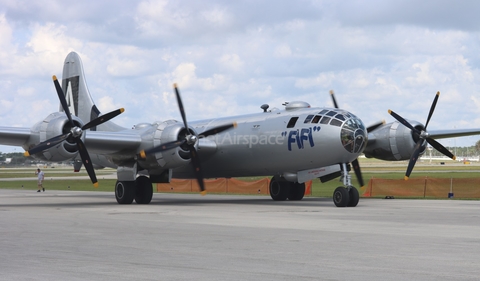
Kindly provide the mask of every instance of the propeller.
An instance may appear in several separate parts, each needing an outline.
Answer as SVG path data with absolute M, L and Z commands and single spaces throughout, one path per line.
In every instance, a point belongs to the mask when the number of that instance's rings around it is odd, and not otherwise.
M 62 90 L 56 76 L 52 77 L 56 90 L 56 91 L 63 109 L 69 121 L 71 127 L 70 131 L 64 134 L 56 136 L 50 139 L 40 143 L 36 146 L 25 152 L 24 155 L 28 157 L 29 156 L 41 152 L 54 146 L 71 137 L 77 145 L 77 147 L 83 163 L 92 182 L 95 187 L 98 187 L 98 183 L 90 157 L 84 144 L 81 138 L 83 131 L 103 123 L 111 119 L 124 112 L 123 108 L 118 109 L 96 118 L 81 127 L 75 126 L 68 107 L 63 90 Z
M 189 129 L 185 112 L 181 97 L 178 88 L 176 84 L 173 85 L 177 100 L 177 101 L 182 118 L 184 126 L 186 130 L 185 138 L 178 140 L 170 142 L 165 143 L 147 150 L 142 150 L 139 154 L 141 158 L 146 158 L 148 155 L 165 151 L 176 148 L 180 146 L 186 145 L 189 151 L 191 158 L 191 163 L 194 170 L 194 173 L 200 188 L 201 194 L 205 195 L 206 193 L 201 166 L 201 162 L 198 155 L 195 145 L 200 137 L 206 137 L 217 134 L 229 129 L 233 128 L 237 126 L 236 122 L 229 124 L 218 126 L 205 131 L 199 136 L 191 133 Z
M 364 186 L 364 182 L 360 167 L 358 159 L 356 159 L 351 162 L 351 163 L 353 167 L 355 174 L 360 185 L 362 187 Z M 331 97 L 335 108 L 338 109 L 339 109 L 339 107 L 336 101 L 333 90 L 330 90 Z M 383 124 L 383 123 L 382 124 L 378 124 L 374 125 L 376 126 L 373 130 Z M 368 129 L 367 130 L 369 133 Z
M 408 179 L 411 173 L 419 156 L 422 144 L 426 141 L 433 147 L 446 156 L 454 160 L 457 158 L 447 149 L 442 145 L 432 138 L 430 138 L 427 131 L 427 127 L 435 109 L 440 93 L 441 92 L 437 92 L 433 102 L 430 109 L 424 129 L 421 131 L 413 126 L 406 120 L 391 110 L 388 111 L 395 119 L 410 129 L 419 138 L 415 146 L 409 162 L 405 176 L 405 180 L 409 180 Z

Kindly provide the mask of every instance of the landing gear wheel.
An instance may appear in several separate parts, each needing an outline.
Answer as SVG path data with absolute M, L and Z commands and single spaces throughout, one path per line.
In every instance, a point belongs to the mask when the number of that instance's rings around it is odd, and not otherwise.
M 276 201 L 285 201 L 287 198 L 289 194 L 289 190 L 290 186 L 289 187 L 289 182 L 280 180 L 273 177 L 270 182 L 269 188 L 269 192 L 272 199 Z
M 133 181 L 117 181 L 115 187 L 115 195 L 116 199 L 119 204 L 130 204 L 132 203 L 135 196 L 135 182 Z
M 337 187 L 334 192 L 333 195 L 333 200 L 334 204 L 338 207 L 345 207 L 348 205 L 349 201 L 349 194 L 348 190 L 344 187 Z
M 290 188 L 288 196 L 288 199 L 293 201 L 302 200 L 304 196 L 305 192 L 305 183 L 290 183 Z
M 149 178 L 145 176 L 139 176 L 135 181 L 135 200 L 137 204 L 149 204 L 151 201 L 153 194 L 152 182 L 151 182 L 150 178 Z
M 355 187 L 351 186 L 349 189 L 349 196 L 348 207 L 355 207 L 358 205 L 359 199 L 359 193 L 357 189 Z

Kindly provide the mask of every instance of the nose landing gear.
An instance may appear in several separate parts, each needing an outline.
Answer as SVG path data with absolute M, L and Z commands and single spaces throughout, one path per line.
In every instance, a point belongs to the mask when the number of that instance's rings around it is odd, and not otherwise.
M 347 166 L 344 162 L 342 165 L 341 177 L 340 180 L 343 181 L 344 186 L 337 187 L 333 194 L 333 200 L 334 204 L 338 207 L 354 207 L 358 205 L 359 199 L 359 193 L 357 189 L 351 184 L 351 177 L 348 173 Z

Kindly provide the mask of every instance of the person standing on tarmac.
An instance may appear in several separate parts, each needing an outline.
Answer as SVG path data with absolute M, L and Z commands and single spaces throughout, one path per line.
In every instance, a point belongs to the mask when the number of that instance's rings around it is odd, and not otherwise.
M 35 174 L 38 176 L 38 188 L 37 192 L 41 192 L 41 190 L 45 191 L 45 188 L 43 186 L 44 176 L 44 172 L 39 169 L 41 168 L 38 168 Z

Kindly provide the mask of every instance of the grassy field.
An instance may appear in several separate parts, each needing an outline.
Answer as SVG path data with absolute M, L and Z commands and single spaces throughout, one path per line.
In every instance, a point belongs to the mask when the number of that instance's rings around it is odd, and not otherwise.
M 96 170 L 97 177 L 99 181 L 99 188 L 94 188 L 88 178 L 54 179 L 60 177 L 69 177 L 88 176 L 84 169 L 79 173 L 74 173 L 71 167 L 65 168 L 44 168 L 45 176 L 44 185 L 46 189 L 59 190 L 94 191 L 109 191 L 113 192 L 116 179 L 113 178 L 117 171 L 110 169 Z M 466 165 L 462 162 L 446 161 L 443 165 L 438 162 L 420 161 L 416 166 L 410 178 L 426 177 L 439 178 L 476 178 L 480 177 L 480 163 L 474 162 Z M 386 162 L 368 159 L 360 159 L 360 164 L 365 182 L 372 178 L 395 179 L 403 179 L 406 168 L 408 164 L 406 161 L 398 162 Z M 36 182 L 35 167 L 25 168 L 12 169 L 0 168 L 0 184 L 0 188 L 37 190 Z M 318 197 L 330 197 L 336 187 L 342 185 L 337 178 L 333 180 L 323 184 L 318 180 L 314 180 L 312 187 L 312 195 Z M 351 173 L 354 186 L 359 186 L 353 171 Z M 260 179 L 255 177 L 251 178 L 240 178 L 247 181 Z M 16 180 L 1 180 L 2 179 L 18 179 Z

